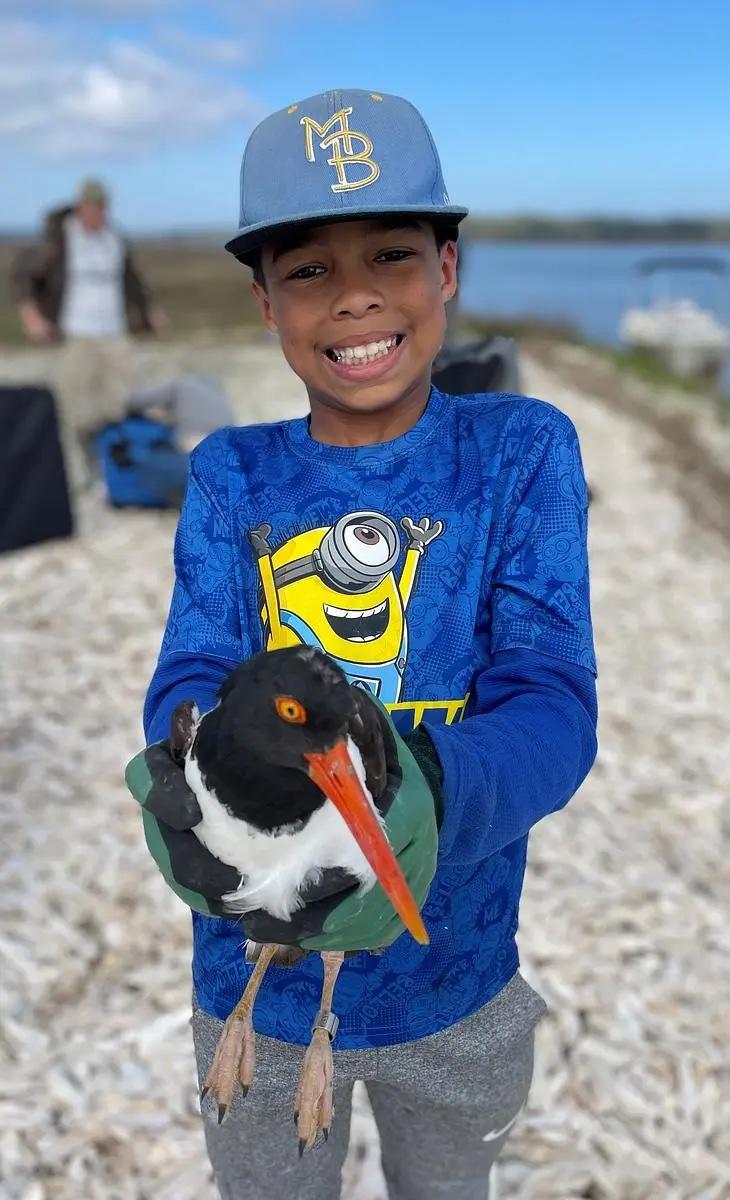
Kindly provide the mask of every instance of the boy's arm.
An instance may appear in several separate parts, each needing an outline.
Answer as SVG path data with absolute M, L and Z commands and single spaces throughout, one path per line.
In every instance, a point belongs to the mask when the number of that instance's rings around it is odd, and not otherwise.
M 144 728 L 148 745 L 168 737 L 172 712 L 181 700 L 194 700 L 201 712 L 208 711 L 216 702 L 216 693 L 229 672 L 252 652 L 241 630 L 237 598 L 239 590 L 236 580 L 232 537 L 223 499 L 215 485 L 215 478 L 226 470 L 218 439 L 212 438 L 192 454 L 187 489 L 175 540 L 175 584 L 160 656 L 148 690 L 144 711 Z
M 587 565 L 587 496 L 576 432 L 567 417 L 554 411 L 535 436 L 500 535 L 500 550 L 491 586 L 491 660 L 475 679 L 473 713 L 457 726 L 422 725 L 410 747 L 441 774 L 443 813 L 440 831 L 440 863 L 452 865 L 476 862 L 526 834 L 538 820 L 566 804 L 586 776 L 595 758 L 597 713 Z

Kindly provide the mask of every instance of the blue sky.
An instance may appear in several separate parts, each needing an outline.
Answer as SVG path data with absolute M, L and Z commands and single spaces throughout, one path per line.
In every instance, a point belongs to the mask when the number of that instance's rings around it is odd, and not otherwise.
M 263 114 L 330 87 L 354 86 L 406 95 L 420 108 L 436 136 L 451 197 L 476 212 L 621 213 L 652 215 L 730 213 L 730 53 L 730 6 L 723 0 L 610 0 L 511 0 L 499 6 L 488 0 L 422 0 L 418 3 L 368 0 L 87 0 L 24 0 L 21 19 L 15 0 L 0 0 L 0 142 L 4 167 L 0 195 L 0 228 L 31 228 L 43 208 L 66 199 L 81 175 L 98 174 L 112 187 L 117 219 L 131 231 L 184 227 L 232 228 L 236 225 L 238 169 L 246 135 Z

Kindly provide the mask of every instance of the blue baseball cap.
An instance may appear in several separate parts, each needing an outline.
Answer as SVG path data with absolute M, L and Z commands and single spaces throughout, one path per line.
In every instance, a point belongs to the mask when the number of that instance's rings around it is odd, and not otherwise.
M 225 247 L 244 263 L 278 230 L 304 223 L 323 223 L 360 217 L 405 214 L 455 225 L 467 215 L 468 209 L 450 204 L 435 143 L 422 116 L 410 102 L 396 96 L 355 89 L 328 91 L 294 104 L 267 117 L 249 136 L 241 166 L 239 232 Z

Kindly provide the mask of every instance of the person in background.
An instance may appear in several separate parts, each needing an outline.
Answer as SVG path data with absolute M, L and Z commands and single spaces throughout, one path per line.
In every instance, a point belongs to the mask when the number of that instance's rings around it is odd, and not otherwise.
M 15 261 L 14 282 L 18 313 L 25 334 L 36 344 L 62 341 L 58 375 L 58 402 L 60 431 L 70 488 L 75 495 L 87 488 L 93 478 L 93 435 L 100 428 L 123 417 L 133 381 L 133 359 L 128 334 L 140 332 L 160 333 L 167 323 L 163 313 L 151 303 L 150 294 L 134 264 L 128 244 L 109 219 L 109 194 L 100 182 L 88 179 L 81 185 L 75 204 L 48 213 L 42 238 Z
M 150 493 L 163 495 L 168 503 L 178 507 L 182 505 L 188 478 L 189 457 L 195 447 L 210 433 L 234 423 L 233 409 L 222 382 L 212 375 L 190 373 L 151 386 L 135 389 L 128 398 L 128 415 L 145 417 L 160 421 L 172 428 L 173 446 L 156 448 L 154 453 L 142 457 L 136 464 L 136 473 L 140 486 Z
M 177 449 L 187 456 L 207 434 L 234 423 L 233 410 L 224 386 L 215 376 L 191 373 L 155 385 L 135 389 L 128 398 L 128 412 L 164 420 L 172 425 Z

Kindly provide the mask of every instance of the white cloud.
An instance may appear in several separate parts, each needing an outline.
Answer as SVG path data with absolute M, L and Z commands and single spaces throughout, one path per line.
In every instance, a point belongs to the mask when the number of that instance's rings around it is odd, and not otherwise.
M 24 0 L 22 19 L 1 14 L 18 11 L 17 0 L 0 0 L 0 141 L 22 140 L 23 148 L 45 158 L 142 154 L 155 146 L 204 137 L 235 120 L 242 132 L 265 113 L 235 76 L 238 69 L 267 54 L 267 33 L 290 13 L 302 8 L 305 0 L 266 0 L 266 4 L 249 9 L 238 0 L 206 0 L 206 10 L 217 14 L 229 36 L 193 34 L 171 22 L 171 16 L 185 15 L 192 0 L 64 0 L 63 14 L 86 18 L 70 27 L 59 19 L 59 0 Z M 145 44 L 104 40 L 104 32 L 113 16 L 136 15 L 147 28 Z M 346 16 L 362 5 L 362 0 L 306 0 L 317 9 Z
M 125 155 L 143 152 L 158 144 L 198 138 L 233 120 L 248 125 L 262 114 L 248 92 L 237 83 L 210 75 L 202 65 L 183 65 L 139 45 L 115 41 L 96 54 L 79 54 L 62 34 L 53 34 L 28 21 L 0 21 L 0 138 L 23 138 L 24 143 L 46 158 L 88 155 Z
M 252 56 L 250 47 L 238 36 L 200 38 L 175 26 L 164 31 L 157 37 L 161 43 L 188 59 L 224 66 L 237 66 L 250 64 Z

